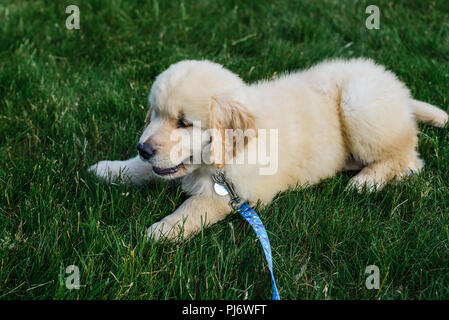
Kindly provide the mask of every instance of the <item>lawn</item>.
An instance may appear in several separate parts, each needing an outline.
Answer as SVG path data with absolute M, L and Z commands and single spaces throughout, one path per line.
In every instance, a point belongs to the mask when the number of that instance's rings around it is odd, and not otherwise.
M 341 57 L 371 57 L 397 74 L 408 86 L 416 98 L 449 109 L 449 5 L 448 1 L 196 1 L 86 1 L 0 0 L 0 299 L 265 299 L 271 296 L 269 273 L 259 244 L 250 227 L 237 215 L 232 215 L 186 242 L 177 244 L 146 242 L 146 228 L 174 210 L 186 197 L 177 184 L 152 183 L 141 187 L 101 183 L 87 172 L 87 166 L 104 159 L 125 159 L 136 154 L 135 146 L 144 124 L 148 94 L 155 77 L 171 64 L 183 59 L 209 59 L 222 64 L 249 82 L 309 66 L 326 58 Z M 271 239 L 275 274 L 282 299 L 449 299 L 449 130 L 420 125 L 419 150 L 427 165 L 422 173 L 400 184 L 388 186 L 376 194 L 343 191 L 352 174 L 343 173 L 310 188 L 281 193 L 268 207 L 258 209 Z M 380 29 L 367 29 L 365 7 L 374 3 L 380 8 Z M 65 7 L 71 4 L 79 5 L 80 29 L 67 30 Z M 377 265 L 380 272 L 380 288 L 368 290 L 365 285 L 365 267 Z M 69 264 L 79 266 L 80 289 L 66 289 L 66 268 Z

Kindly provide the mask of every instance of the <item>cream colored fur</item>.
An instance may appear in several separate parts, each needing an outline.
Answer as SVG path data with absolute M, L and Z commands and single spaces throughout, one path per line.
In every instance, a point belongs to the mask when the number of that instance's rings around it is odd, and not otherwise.
M 178 129 L 190 133 L 189 129 L 175 127 L 180 112 L 190 121 L 201 121 L 202 128 L 216 127 L 220 129 L 231 128 L 278 129 L 278 169 L 275 175 L 260 175 L 259 170 L 262 164 L 232 164 L 223 166 L 227 179 L 231 181 L 242 199 L 255 203 L 259 201 L 263 204 L 269 203 L 277 193 L 291 187 L 312 185 L 343 170 L 362 170 L 351 179 L 349 186 L 359 189 L 378 190 L 395 177 L 399 178 L 422 169 L 423 163 L 417 152 L 417 119 L 438 126 L 444 126 L 448 118 L 445 112 L 429 104 L 412 99 L 409 90 L 391 72 L 369 60 L 361 59 L 326 61 L 307 70 L 283 75 L 273 80 L 247 85 L 239 77 L 217 64 L 207 61 L 182 61 L 171 66 L 155 80 L 150 95 L 151 121 L 142 134 L 141 142 L 150 142 L 156 146 L 156 153 L 149 163 L 143 161 L 138 157 L 125 161 L 102 161 L 90 168 L 99 177 L 105 179 L 116 179 L 119 175 L 126 181 L 137 184 L 144 183 L 157 175 L 151 170 L 152 166 L 167 168 L 179 163 L 171 163 L 168 154 L 173 145 L 168 136 Z M 229 197 L 220 197 L 214 193 L 211 176 L 219 164 L 186 165 L 178 172 L 164 179 L 182 178 L 182 188 L 191 196 L 175 212 L 149 227 L 148 236 L 158 239 L 163 236 L 172 239 L 180 235 L 186 237 L 197 233 L 203 225 L 212 224 L 222 219 L 231 211 L 228 205 Z M 258 137 L 254 137 L 245 144 L 246 149 L 257 142 Z M 204 140 L 200 147 L 205 148 L 210 141 Z

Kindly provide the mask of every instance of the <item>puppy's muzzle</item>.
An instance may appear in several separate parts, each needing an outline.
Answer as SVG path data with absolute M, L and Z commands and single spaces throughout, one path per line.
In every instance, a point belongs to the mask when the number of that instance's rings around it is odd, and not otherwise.
M 151 144 L 145 143 L 141 143 L 139 142 L 137 146 L 138 151 L 140 155 L 143 159 L 148 160 L 152 157 L 153 157 L 156 152 L 156 151 L 152 146 Z

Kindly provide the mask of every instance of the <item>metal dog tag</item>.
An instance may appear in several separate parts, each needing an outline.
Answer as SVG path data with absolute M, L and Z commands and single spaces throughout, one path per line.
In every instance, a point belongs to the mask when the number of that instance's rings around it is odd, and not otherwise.
M 229 194 L 228 190 L 227 189 L 224 185 L 218 184 L 220 183 L 215 182 L 214 185 L 214 191 L 220 196 L 224 196 Z

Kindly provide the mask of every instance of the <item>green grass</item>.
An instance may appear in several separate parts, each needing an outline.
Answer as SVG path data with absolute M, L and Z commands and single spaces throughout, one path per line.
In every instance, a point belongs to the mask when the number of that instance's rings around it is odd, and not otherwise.
M 409 87 L 415 97 L 449 109 L 449 1 L 373 1 L 380 7 L 380 30 L 365 29 L 366 6 L 374 3 L 363 1 L 145 1 L 32 1 L 0 0 L 0 299 L 269 299 L 271 290 L 268 270 L 259 245 L 250 227 L 238 216 L 231 216 L 183 244 L 147 243 L 144 237 L 146 228 L 174 210 L 186 197 L 176 184 L 153 183 L 142 187 L 103 184 L 87 173 L 87 166 L 103 159 L 125 159 L 134 155 L 136 142 L 143 127 L 149 90 L 155 77 L 172 63 L 184 59 L 209 59 L 223 64 L 249 82 L 299 68 L 306 68 L 322 59 L 334 57 L 370 57 L 394 71 Z M 449 299 L 449 135 L 447 130 L 421 126 L 419 152 L 427 163 L 423 173 L 399 185 L 392 185 L 377 194 L 344 193 L 350 174 L 341 174 L 309 189 L 282 193 L 267 207 L 259 210 L 270 236 L 278 286 L 283 299 Z M 73 264 L 80 267 L 82 288 L 70 291 L 64 287 L 65 267 Z M 77 3 L 81 13 L 81 30 L 66 30 L 65 6 Z M 381 289 L 372 291 L 365 288 L 365 267 L 372 264 L 380 267 Z

